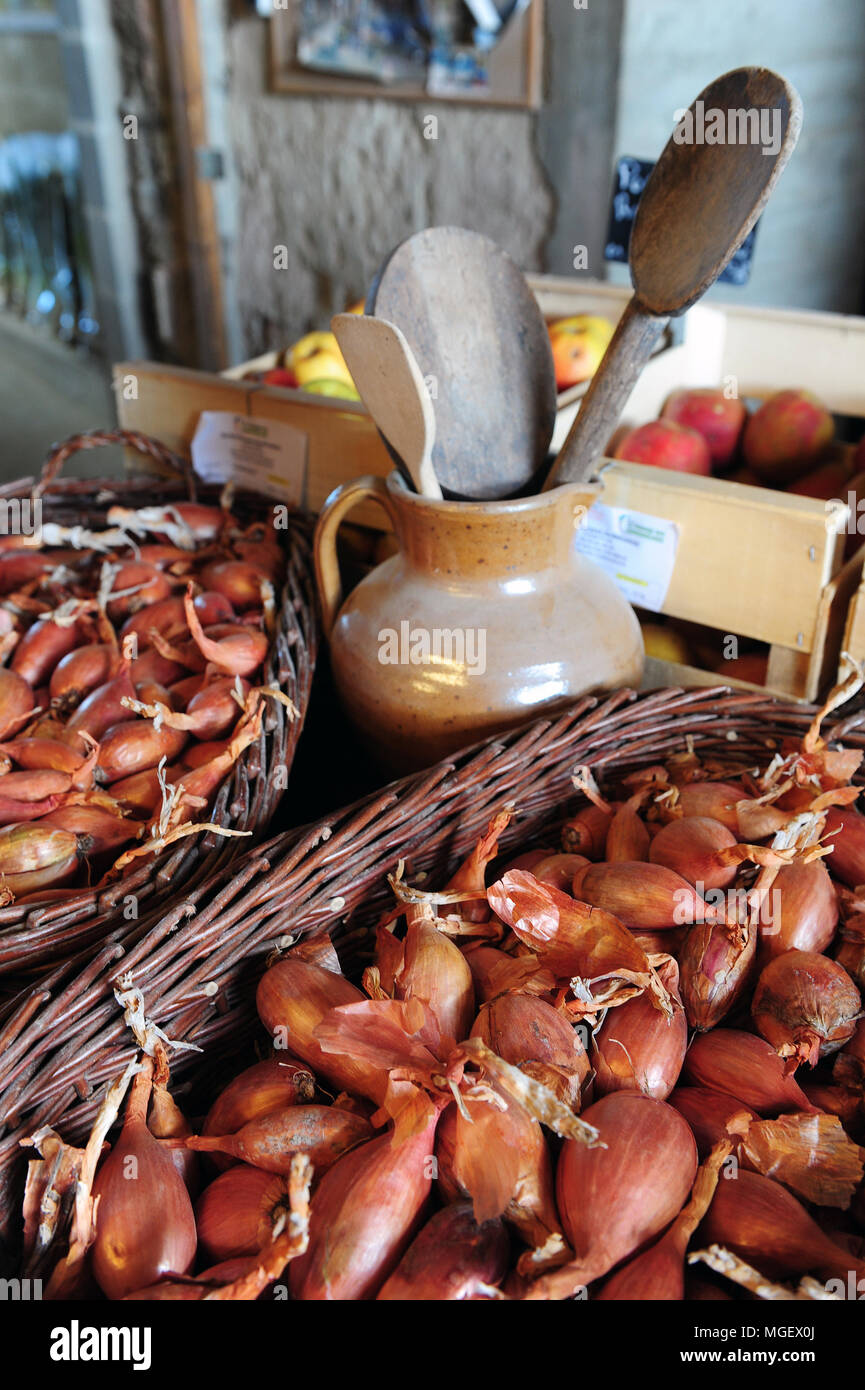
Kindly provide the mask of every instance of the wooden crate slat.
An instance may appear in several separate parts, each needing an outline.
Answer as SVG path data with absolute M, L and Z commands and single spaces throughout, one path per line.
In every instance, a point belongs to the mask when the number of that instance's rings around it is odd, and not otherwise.
M 813 650 L 819 597 L 835 570 L 848 508 L 837 508 L 830 519 L 822 501 L 781 494 L 773 491 L 616 461 L 603 466 L 603 503 L 675 520 L 680 528 L 676 562 L 663 613 L 804 652 Z

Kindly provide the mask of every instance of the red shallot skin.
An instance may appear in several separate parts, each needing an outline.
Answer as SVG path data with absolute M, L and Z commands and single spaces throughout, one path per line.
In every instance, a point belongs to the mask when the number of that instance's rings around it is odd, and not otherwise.
M 86 836 L 90 846 L 89 853 L 95 855 L 108 852 L 138 838 L 142 827 L 135 820 L 117 815 L 97 805 L 74 804 L 59 807 L 42 818 L 40 824 L 57 826 L 80 836 Z
M 204 1136 L 236 1133 L 246 1124 L 287 1106 L 310 1102 L 314 1097 L 315 1083 L 311 1070 L 289 1058 L 272 1057 L 254 1064 L 240 1072 L 219 1094 L 207 1114 L 202 1130 Z M 224 1154 L 212 1154 L 211 1160 L 220 1169 L 228 1168 L 236 1161 Z
M 846 971 L 834 961 L 816 952 L 788 951 L 770 962 L 761 973 L 752 999 L 751 1012 L 757 1030 L 786 1060 L 789 1070 L 806 1061 L 813 1067 L 821 1057 L 839 1050 L 853 1035 L 861 1009 L 860 995 Z
M 554 987 L 556 979 L 548 972 L 542 971 L 533 953 L 514 957 L 501 949 L 481 944 L 464 953 L 470 968 L 475 991 L 476 1002 L 479 1006 L 512 990 L 537 994 L 545 993 Z
M 194 732 L 195 737 L 204 741 L 218 740 L 228 734 L 238 721 L 243 710 L 236 697 L 238 690 L 244 699 L 250 688 L 248 681 L 229 676 L 214 679 L 191 698 L 185 710 L 195 721 Z
M 562 847 L 564 852 L 582 855 L 593 861 L 601 861 L 604 857 L 606 839 L 614 812 L 612 806 L 608 811 L 591 803 L 582 808 L 562 826 Z
M 540 998 L 523 992 L 504 995 L 482 1006 L 471 1029 L 470 1036 L 481 1038 L 493 1052 L 552 1090 L 562 1102 L 579 1111 L 581 1090 L 591 1071 L 589 1059 L 579 1035 L 564 1015 Z
M 595 1092 L 599 1097 L 619 1090 L 638 1091 L 662 1101 L 667 1099 L 678 1080 L 687 1050 L 688 1028 L 678 988 L 679 970 L 674 959 L 667 959 L 657 967 L 658 973 L 676 1007 L 669 1019 L 657 1009 L 645 991 L 616 1008 L 608 1010 L 601 1026 L 595 1034 Z
M 681 973 L 681 993 L 689 1025 L 700 1032 L 711 1030 L 726 1016 L 749 988 L 752 980 L 759 936 L 758 926 L 750 919 L 734 931 L 719 923 L 697 923 L 691 927 L 678 954 Z
M 21 769 L 40 770 L 51 770 L 74 774 L 81 766 L 84 758 L 68 744 L 49 738 L 27 738 L 15 739 L 2 745 L 2 749 Z
M 703 893 L 707 890 L 724 889 L 730 886 L 736 878 L 737 866 L 726 866 L 718 862 L 718 851 L 735 846 L 737 842 L 732 832 L 720 822 L 707 817 L 693 816 L 674 820 L 662 827 L 652 840 L 648 854 L 650 862 L 661 865 L 676 872 Z
M 770 893 L 771 922 L 766 921 L 762 912 L 758 956 L 761 966 L 786 951 L 795 949 L 822 953 L 830 946 L 838 924 L 838 903 L 834 887 L 824 862 L 818 859 L 809 863 L 795 862 L 779 869 Z
M 0 780 L 0 796 L 9 800 L 19 800 L 25 802 L 36 802 L 55 795 L 63 795 L 70 790 L 72 784 L 70 774 L 56 769 L 42 768 L 6 773 Z
M 607 835 L 605 850 L 605 859 L 609 862 L 627 862 L 644 861 L 650 858 L 649 850 L 650 842 L 649 833 L 645 823 L 634 808 L 626 802 L 618 808 L 613 817 Z M 566 889 L 566 884 L 555 885 Z
M 622 861 L 614 864 L 591 864 L 588 869 L 578 871 L 572 888 L 575 897 L 616 917 L 633 931 L 648 930 L 661 930 L 712 917 L 718 913 L 707 906 L 691 884 L 680 875 L 658 864 Z
M 238 613 L 252 608 L 260 608 L 262 604 L 261 585 L 269 577 L 265 570 L 248 561 L 223 560 L 206 565 L 201 572 L 201 582 L 209 589 L 225 596 Z
M 32 688 L 23 677 L 8 669 L 0 668 L 0 738 L 6 738 L 19 728 L 29 713 L 33 710 L 35 702 Z
M 307 1153 L 318 1178 L 345 1153 L 373 1137 L 372 1126 L 364 1116 L 334 1106 L 303 1104 L 278 1109 L 249 1121 L 233 1134 L 192 1136 L 187 1141 L 188 1148 L 194 1151 L 223 1153 L 271 1173 L 289 1174 L 293 1154 Z
M 91 1252 L 92 1270 L 97 1283 L 108 1298 L 117 1299 L 153 1283 L 164 1274 L 186 1274 L 192 1266 L 196 1249 L 196 1229 L 191 1203 L 185 1186 L 166 1149 L 149 1133 L 143 1116 L 131 1112 L 111 1151 L 97 1172 L 92 1192 L 99 1202 L 96 1211 L 96 1237 Z
M 114 724 L 101 739 L 97 779 L 107 785 L 158 765 L 163 757 L 171 761 L 180 753 L 188 740 L 188 734 L 164 726 L 157 732 L 152 721 L 136 719 Z
M 43 888 L 56 886 L 66 882 L 74 875 L 78 866 L 78 843 L 74 834 L 61 828 L 36 824 L 13 824 L 0 828 L 0 877 L 17 898 Z
M 72 558 L 80 558 L 80 553 L 71 550 L 57 551 L 6 551 L 0 555 L 0 595 L 10 594 L 35 580 L 39 580 L 45 573 Z
M 792 1194 L 772 1179 L 740 1168 L 734 1180 L 720 1180 L 708 1213 L 695 1237 L 701 1248 L 718 1243 L 770 1277 L 788 1280 L 793 1276 L 816 1274 L 824 1278 L 841 1278 L 845 1285 L 851 1272 L 859 1279 L 865 1274 L 865 1267 L 826 1235 Z
M 288 1184 L 284 1177 L 241 1162 L 228 1169 L 207 1186 L 198 1198 L 195 1209 L 195 1219 L 200 1247 L 208 1257 L 215 1262 L 256 1253 L 272 1240 L 275 1221 L 289 1209 Z
M 301 1301 L 334 1301 L 374 1299 L 400 1261 L 424 1217 L 431 1190 L 437 1114 L 427 1126 L 396 1145 L 390 1132 L 370 1141 L 344 1156 L 325 1174 L 312 1202 L 308 1250 L 289 1266 L 289 1285 L 292 1297 Z
M 49 691 L 52 704 L 68 712 L 77 707 L 86 695 L 109 680 L 113 664 L 116 660 L 116 654 L 108 644 L 91 643 L 77 648 L 63 657 L 53 669 L 49 683 Z
M 129 710 L 122 702 L 124 698 L 136 698 L 136 692 L 128 668 L 124 667 L 111 679 L 91 692 L 81 703 L 71 716 L 66 726 L 68 734 L 85 732 L 99 742 L 112 726 L 129 718 Z
M 527 1299 L 570 1297 L 604 1275 L 659 1234 L 677 1216 L 688 1198 L 697 1172 L 697 1147 L 687 1122 L 670 1105 L 633 1091 L 618 1091 L 602 1098 L 586 1110 L 584 1120 L 598 1129 L 603 1144 L 590 1147 L 571 1138 L 563 1142 L 556 1173 L 557 1203 L 565 1233 L 573 1251 L 573 1261 L 562 1269 L 543 1276 L 528 1290 Z
M 682 1114 L 691 1127 L 697 1143 L 700 1158 L 704 1159 L 717 1142 L 728 1138 L 735 1141 L 746 1133 L 752 1122 L 757 1121 L 759 1117 L 756 1112 L 731 1096 L 702 1087 L 684 1085 L 675 1087 L 667 1102 Z
M 454 1203 L 436 1213 L 422 1229 L 378 1294 L 378 1301 L 457 1301 L 488 1293 L 491 1288 L 499 1285 L 507 1272 L 509 1249 L 508 1235 L 501 1221 L 495 1218 L 479 1225 L 475 1219 L 470 1202 Z
M 128 815 L 138 820 L 149 819 L 162 801 L 162 790 L 160 786 L 158 770 L 156 766 L 120 779 L 111 784 L 111 796 Z M 182 773 L 183 767 L 167 767 L 164 772 L 166 782 L 172 784 Z
M 275 964 L 261 977 L 256 994 L 256 1006 L 260 1019 L 277 1046 L 285 1047 L 293 1057 L 305 1062 L 318 1078 L 350 1093 L 365 1096 L 379 1104 L 383 1101 L 388 1075 L 347 1055 L 324 1051 L 314 1037 L 317 1027 L 331 1010 L 340 1006 L 364 1001 L 366 996 L 340 974 L 289 955 Z
M 475 1012 L 475 995 L 470 966 L 458 947 L 429 922 L 418 920 L 409 923 L 402 947 L 402 959 L 398 962 L 393 981 L 394 995 L 400 999 L 419 999 L 430 1005 L 435 1015 L 437 1028 L 455 1043 L 463 1041 L 468 1034 Z
M 720 1027 L 694 1038 L 687 1052 L 683 1068 L 683 1078 L 689 1085 L 709 1088 L 731 1096 L 751 1108 L 764 1118 L 773 1118 L 781 1114 L 799 1110 L 813 1113 L 815 1109 L 794 1077 L 785 1074 L 784 1064 L 773 1049 L 764 1039 L 741 1030 Z
M 832 874 L 850 887 L 854 888 L 865 883 L 865 816 L 850 807 L 831 807 L 827 808 L 824 835 L 825 841 L 833 847 L 827 865 Z
M 112 594 L 133 588 L 138 591 L 125 597 L 108 599 L 107 611 L 109 616 L 115 623 L 128 614 L 134 613 L 169 597 L 172 591 L 172 584 L 157 566 L 141 560 L 128 560 L 120 563 L 114 576 Z
M 550 1152 L 541 1125 L 520 1106 L 510 1102 L 493 1086 L 493 1090 L 508 1106 L 504 1110 L 483 1101 L 464 1100 L 468 1121 L 454 1104 L 447 1107 L 439 1122 L 435 1150 L 438 1192 L 447 1204 L 471 1196 L 475 1219 L 481 1223 L 502 1215 L 532 1251 L 549 1249 L 551 1244 L 564 1251 L 564 1241 L 554 1195 L 554 1183 Z
M 57 663 L 81 644 L 81 634 L 77 621 L 66 624 L 40 618 L 28 629 L 15 649 L 10 665 L 11 670 L 22 677 L 33 689 L 47 682 Z
M 574 854 L 552 854 L 533 863 L 519 863 L 515 861 L 508 865 L 508 869 L 521 868 L 529 870 L 539 881 L 547 883 L 565 893 L 570 893 L 575 874 L 580 870 L 587 867 L 590 861 L 584 855 Z M 531 856 L 520 856 L 525 860 Z
M 192 770 L 203 766 L 226 752 L 228 748 L 228 740 L 216 740 L 218 741 L 196 742 L 184 749 L 181 755 L 181 761 L 184 768 Z
M 148 646 L 131 662 L 130 673 L 132 683 L 136 688 L 145 682 L 154 681 L 169 687 L 188 676 L 187 668 L 181 664 L 163 656 L 153 646 Z
M 737 802 L 746 799 L 746 794 L 741 786 L 734 783 L 711 781 L 687 783 L 679 788 L 678 809 L 686 817 L 706 817 L 719 821 L 736 837 L 739 832 L 736 808 Z
M 135 614 L 124 623 L 121 629 L 121 637 L 137 632 L 139 651 L 143 650 L 150 645 L 150 631 L 154 629 L 164 635 L 175 629 L 184 635 L 189 634 L 183 595 L 165 599 Z M 201 623 L 205 627 L 218 623 L 233 621 L 236 616 L 232 605 L 224 595 L 209 591 L 196 595 L 193 601 L 194 610 Z
M 0 796 L 0 826 L 11 828 L 18 825 L 22 825 L 26 822 L 38 821 L 61 804 L 62 796 L 53 795 L 35 802 L 18 801 L 11 798 Z

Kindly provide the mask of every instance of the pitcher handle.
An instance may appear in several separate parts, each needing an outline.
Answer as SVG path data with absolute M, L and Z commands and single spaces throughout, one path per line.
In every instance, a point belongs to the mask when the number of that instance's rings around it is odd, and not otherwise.
M 375 501 L 385 510 L 396 532 L 398 526 L 396 509 L 383 479 L 373 475 L 365 475 L 337 487 L 327 499 L 319 515 L 314 534 L 314 560 L 324 636 L 329 638 L 343 600 L 342 585 L 336 548 L 336 537 L 340 523 L 351 510 L 364 500 Z

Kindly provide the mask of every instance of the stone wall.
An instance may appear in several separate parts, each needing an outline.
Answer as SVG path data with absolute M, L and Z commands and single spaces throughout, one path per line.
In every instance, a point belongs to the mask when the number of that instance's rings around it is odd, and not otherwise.
M 482 110 L 452 105 L 284 96 L 267 92 L 266 24 L 258 19 L 236 21 L 229 31 L 230 97 L 229 118 L 237 195 L 236 292 L 243 343 L 250 354 L 283 344 L 363 295 L 380 261 L 397 242 L 429 224 L 456 223 L 481 231 L 500 243 L 523 267 L 541 267 L 555 201 L 535 145 L 535 115 L 521 111 Z M 424 139 L 423 118 L 429 113 L 438 116 L 437 139 Z M 288 269 L 274 271 L 274 247 L 287 247 Z

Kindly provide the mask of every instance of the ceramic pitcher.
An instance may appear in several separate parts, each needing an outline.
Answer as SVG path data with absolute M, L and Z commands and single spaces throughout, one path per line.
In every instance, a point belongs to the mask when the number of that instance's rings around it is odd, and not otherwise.
M 403 772 L 423 767 L 486 735 L 548 712 L 587 692 L 640 682 L 644 648 L 636 615 L 610 578 L 576 551 L 575 533 L 599 489 L 587 484 L 565 485 L 523 499 L 481 503 L 432 500 L 412 492 L 396 470 L 385 480 L 367 475 L 341 486 L 330 495 L 320 515 L 315 536 L 315 558 L 325 634 L 329 637 L 333 674 L 344 707 L 367 747 L 388 770 Z M 393 526 L 399 550 L 365 577 L 344 601 L 335 545 L 339 523 L 354 506 L 371 499 L 381 505 Z

